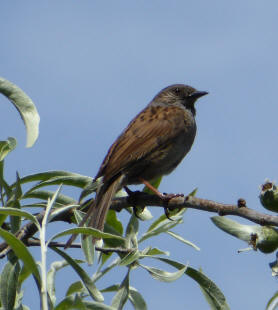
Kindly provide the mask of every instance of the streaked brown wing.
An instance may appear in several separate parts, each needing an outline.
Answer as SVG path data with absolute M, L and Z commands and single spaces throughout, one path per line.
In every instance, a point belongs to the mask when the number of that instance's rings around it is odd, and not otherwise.
M 163 106 L 157 106 L 155 107 L 148 107 L 135 117 L 135 118 L 128 126 L 111 147 L 108 152 L 96 177 L 105 176 L 106 179 L 111 179 L 133 163 L 133 162 L 145 157 L 159 147 L 167 145 L 168 141 L 180 133 L 184 128 L 186 113 L 184 109 L 177 107 L 171 106 L 171 108 Z

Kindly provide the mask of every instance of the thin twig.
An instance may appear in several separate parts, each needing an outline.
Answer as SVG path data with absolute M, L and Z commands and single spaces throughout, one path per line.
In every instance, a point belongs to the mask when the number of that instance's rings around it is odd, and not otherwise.
M 105 253 L 105 254 L 113 252 L 117 253 L 126 254 L 127 254 L 133 251 L 135 249 L 127 249 L 119 247 L 111 248 L 109 248 L 95 247 L 95 250 Z M 28 239 L 25 244 L 28 246 L 41 246 L 41 243 L 39 239 Z M 63 248 L 65 247 L 65 243 L 59 242 L 50 242 L 48 245 L 48 247 L 58 247 Z M 79 243 L 74 243 L 69 247 L 72 248 L 81 248 L 81 244 Z

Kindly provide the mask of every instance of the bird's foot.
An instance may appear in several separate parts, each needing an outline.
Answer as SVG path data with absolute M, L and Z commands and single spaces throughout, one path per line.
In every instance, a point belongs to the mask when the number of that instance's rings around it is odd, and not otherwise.
M 164 193 L 159 197 L 163 200 L 164 210 L 165 215 L 169 220 L 173 221 L 173 220 L 170 216 L 171 207 L 170 209 L 169 207 L 169 201 L 174 198 L 179 197 L 184 197 L 184 194 L 170 194 Z

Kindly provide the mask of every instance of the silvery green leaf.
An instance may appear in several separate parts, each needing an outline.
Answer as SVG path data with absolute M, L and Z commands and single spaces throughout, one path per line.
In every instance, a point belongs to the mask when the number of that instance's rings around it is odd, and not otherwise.
M 18 111 L 25 125 L 27 134 L 27 140 L 26 147 L 30 147 L 34 144 L 37 139 L 39 132 L 39 126 L 40 118 L 37 110 L 33 102 L 30 97 L 17 86 L 11 82 L 5 79 L 0 77 L 0 92 L 10 100 Z

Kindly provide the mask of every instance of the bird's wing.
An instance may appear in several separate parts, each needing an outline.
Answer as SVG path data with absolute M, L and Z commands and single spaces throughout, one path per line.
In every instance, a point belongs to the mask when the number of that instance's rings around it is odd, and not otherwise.
M 137 161 L 145 157 L 160 147 L 167 146 L 169 141 L 180 133 L 185 128 L 188 115 L 185 109 L 173 106 L 169 107 L 165 106 L 149 106 L 139 113 L 131 122 L 110 148 L 104 160 L 96 177 L 105 176 L 106 180 L 111 179 L 116 176 Z

